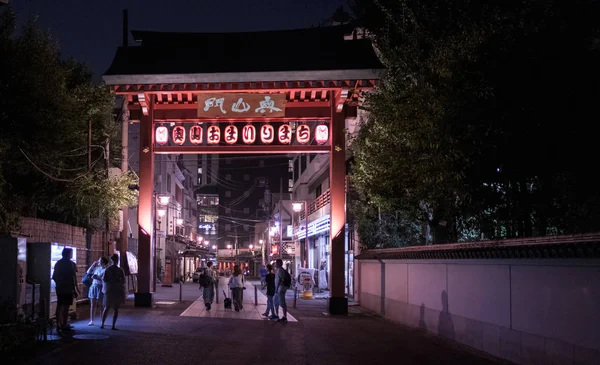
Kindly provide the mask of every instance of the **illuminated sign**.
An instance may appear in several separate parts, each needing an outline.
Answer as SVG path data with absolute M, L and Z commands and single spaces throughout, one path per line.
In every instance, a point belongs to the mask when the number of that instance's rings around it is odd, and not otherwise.
M 197 145 L 202 143 L 202 141 L 203 131 L 201 126 L 195 125 L 190 128 L 190 142 L 193 144 Z
M 281 117 L 285 116 L 286 94 L 282 93 L 278 94 L 233 93 L 203 93 L 198 95 L 198 103 L 197 116 L 206 118 L 221 117 L 239 118 L 242 117 Z
M 291 135 L 292 137 L 291 129 L 289 125 L 290 124 L 284 124 L 279 127 L 278 134 L 278 139 L 281 144 L 289 144 L 291 141 Z
M 167 143 L 169 139 L 169 135 L 168 137 L 169 132 L 167 127 L 161 126 L 156 128 L 155 135 L 155 140 L 158 145 L 163 145 Z
M 268 124 L 261 126 L 261 142 L 265 144 L 269 144 L 273 142 L 274 138 L 274 129 L 272 125 Z
M 185 142 L 186 129 L 182 126 L 175 126 L 172 131 L 172 139 L 174 143 L 178 145 L 183 145 Z
M 234 126 L 236 125 L 230 124 L 225 129 L 225 133 L 224 138 L 227 144 L 234 144 L 237 142 L 238 138 L 238 132 L 237 127 Z
M 308 125 L 304 124 L 299 124 L 296 130 L 296 140 L 301 144 L 305 144 L 309 142 L 310 138 L 310 128 Z
M 209 144 L 218 144 L 220 141 L 220 128 L 216 125 L 212 125 L 208 128 L 207 139 Z
M 256 131 L 255 127 L 251 124 L 248 124 L 243 127 L 242 132 L 243 142 L 246 144 L 251 144 L 255 142 L 256 136 Z
M 310 237 L 320 233 L 328 232 L 330 228 L 330 215 L 328 214 L 324 216 L 319 218 L 312 222 L 309 222 L 308 227 L 308 236 Z M 297 239 L 302 239 L 306 237 L 306 232 L 305 228 L 302 223 L 298 228 Z
M 326 125 L 321 125 L 323 124 L 316 126 L 315 136 L 315 140 L 316 140 L 318 144 L 325 144 L 329 139 L 329 133 L 328 126 Z
M 203 222 L 198 225 L 198 229 L 208 230 L 212 230 L 214 226 L 214 224 L 213 223 L 209 223 Z
M 167 122 L 155 124 L 155 146 L 198 146 L 229 145 L 301 145 L 305 146 L 316 145 L 324 145 L 329 143 L 329 126 L 316 121 L 308 121 L 297 124 L 282 122 L 242 122 L 212 122 L 208 123 L 188 122 L 181 122 L 177 123 Z

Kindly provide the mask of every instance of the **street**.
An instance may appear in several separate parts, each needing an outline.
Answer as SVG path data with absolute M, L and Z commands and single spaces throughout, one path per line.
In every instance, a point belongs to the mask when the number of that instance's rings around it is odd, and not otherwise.
M 480 356 L 443 340 L 381 319 L 356 307 L 351 307 L 349 317 L 333 317 L 322 313 L 326 311 L 326 300 L 299 301 L 297 310 L 289 309 L 298 322 L 285 324 L 267 321 L 180 316 L 193 302 L 178 302 L 179 289 L 177 285 L 172 288 L 158 288 L 158 295 L 163 303 L 149 309 L 133 308 L 132 301 L 128 301 L 117 322 L 118 331 L 99 329 L 98 323 L 91 327 L 87 326 L 86 306 L 81 306 L 79 320 L 74 323 L 76 336 L 91 337 L 95 339 L 66 338 L 59 341 L 54 351 L 31 360 L 27 364 L 173 364 L 194 364 L 201 362 L 213 364 L 352 364 L 356 363 L 373 364 L 386 364 L 393 363 L 428 365 L 469 365 L 498 364 L 494 360 Z M 198 285 L 190 283 L 183 285 L 184 298 L 199 296 Z

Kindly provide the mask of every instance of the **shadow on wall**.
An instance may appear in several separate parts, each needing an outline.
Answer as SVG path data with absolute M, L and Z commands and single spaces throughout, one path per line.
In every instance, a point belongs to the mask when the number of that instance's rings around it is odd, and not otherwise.
M 425 306 L 423 302 L 420 307 L 420 319 L 418 325 L 418 327 L 420 330 L 427 331 L 427 327 L 425 321 Z
M 455 336 L 454 325 L 449 311 L 448 304 L 448 295 L 445 290 L 441 292 L 441 297 L 443 308 L 439 315 L 438 330 L 438 334 L 455 341 Z M 423 319 L 424 313 L 424 306 L 422 306 L 421 316 Z

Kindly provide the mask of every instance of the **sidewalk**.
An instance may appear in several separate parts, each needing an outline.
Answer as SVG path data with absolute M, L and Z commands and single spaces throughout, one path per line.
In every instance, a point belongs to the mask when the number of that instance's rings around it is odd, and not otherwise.
M 267 296 L 259 290 L 256 291 L 256 299 L 255 296 L 255 287 L 253 283 L 246 281 L 245 284 L 246 289 L 243 295 L 243 310 L 236 312 L 234 309 L 225 311 L 223 303 L 223 291 L 227 292 L 227 297 L 231 298 L 231 293 L 228 289 L 227 285 L 228 279 L 220 278 L 218 285 L 218 297 L 215 296 L 215 300 L 218 298 L 218 303 L 214 303 L 210 311 L 206 310 L 202 296 L 198 298 L 180 315 L 186 317 L 221 318 L 235 319 L 258 320 L 266 321 L 268 319 L 262 315 L 266 310 Z M 296 318 L 288 313 L 288 322 L 297 322 Z M 282 311 L 280 308 L 280 316 L 282 316 Z M 291 305 L 288 299 L 288 307 Z

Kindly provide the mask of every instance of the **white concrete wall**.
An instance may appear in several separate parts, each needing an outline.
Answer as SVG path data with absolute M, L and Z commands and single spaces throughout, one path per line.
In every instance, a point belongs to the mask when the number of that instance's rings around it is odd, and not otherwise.
M 600 364 L 600 260 L 564 259 L 554 260 L 409 260 L 359 261 L 359 301 L 362 306 L 382 314 L 390 319 L 440 335 L 499 357 L 523 364 Z

